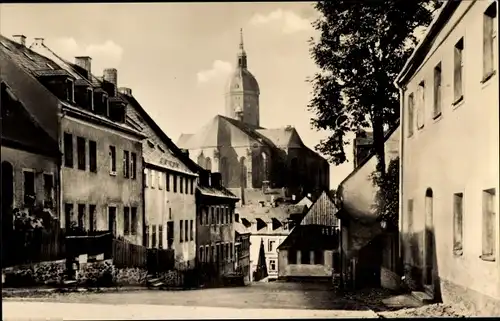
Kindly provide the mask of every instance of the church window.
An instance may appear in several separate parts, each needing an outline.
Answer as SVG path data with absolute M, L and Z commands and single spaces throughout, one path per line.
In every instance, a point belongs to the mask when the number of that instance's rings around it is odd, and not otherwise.
M 263 180 L 268 180 L 269 170 L 268 162 L 269 164 L 268 158 L 266 153 L 262 153 L 262 176 Z
M 213 170 L 212 169 L 212 166 L 210 157 L 207 157 L 205 163 L 205 169 L 209 171 Z
M 227 186 L 228 182 L 228 168 L 227 159 L 226 157 L 222 157 L 221 160 L 221 168 L 222 184 L 223 186 Z
M 246 161 L 245 157 L 241 157 L 240 160 L 240 179 L 241 187 L 246 188 L 247 186 L 247 172 Z

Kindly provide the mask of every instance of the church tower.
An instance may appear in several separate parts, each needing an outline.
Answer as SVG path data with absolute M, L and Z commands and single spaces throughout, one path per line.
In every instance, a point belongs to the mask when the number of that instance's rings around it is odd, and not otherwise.
M 244 49 L 242 28 L 240 31 L 240 39 L 239 50 L 237 56 L 237 64 L 234 73 L 230 76 L 227 87 L 225 96 L 226 102 L 226 116 L 235 119 L 239 120 L 247 124 L 255 126 L 259 126 L 260 119 L 259 112 L 259 99 L 260 91 L 256 78 L 247 70 L 247 55 Z

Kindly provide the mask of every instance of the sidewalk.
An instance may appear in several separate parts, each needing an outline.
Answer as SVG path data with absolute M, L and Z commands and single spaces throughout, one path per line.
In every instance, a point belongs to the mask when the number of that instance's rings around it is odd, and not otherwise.
M 121 292 L 140 291 L 144 291 L 149 289 L 144 286 L 136 286 L 134 287 L 100 287 L 94 288 L 72 287 L 45 288 L 2 288 L 2 295 L 4 298 L 13 297 L 21 297 L 42 296 L 47 295 L 64 293 L 85 292 L 99 293 L 112 292 Z
M 3 320 L 51 319 L 82 320 L 131 320 L 184 319 L 218 319 L 222 318 L 229 319 L 257 319 L 312 318 L 379 318 L 373 311 L 321 310 L 279 309 L 246 309 L 211 307 L 182 306 L 129 304 L 112 305 L 102 304 L 65 303 L 43 302 L 29 302 L 3 301 Z

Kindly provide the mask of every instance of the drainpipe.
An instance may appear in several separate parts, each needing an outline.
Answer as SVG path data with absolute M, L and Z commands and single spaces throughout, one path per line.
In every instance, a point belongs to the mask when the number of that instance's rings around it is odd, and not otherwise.
M 146 229 L 146 217 L 145 190 L 145 185 L 144 183 L 145 179 L 144 175 L 145 167 L 145 161 L 144 157 L 142 157 L 141 176 L 140 175 L 142 182 L 141 181 L 142 193 L 142 207 L 143 211 L 142 220 L 142 245 L 145 246 L 147 245 L 146 234 L 147 236 Z M 168 240 L 167 238 L 167 242 L 168 244 Z
M 399 234 L 398 241 L 398 251 L 400 267 L 403 271 L 403 262 L 404 258 L 402 257 L 403 253 L 403 230 L 402 221 L 404 207 L 403 186 L 403 165 L 404 143 L 405 131 L 404 110 L 405 98 L 404 94 L 406 88 L 399 86 L 397 83 L 396 85 L 399 90 L 400 102 L 400 129 L 399 152 L 399 197 L 398 230 Z

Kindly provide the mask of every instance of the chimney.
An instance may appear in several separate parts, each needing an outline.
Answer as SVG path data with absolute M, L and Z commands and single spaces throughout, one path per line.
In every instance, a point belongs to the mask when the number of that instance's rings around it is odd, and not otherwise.
M 210 172 L 206 170 L 201 170 L 199 174 L 199 181 L 201 186 L 203 187 L 207 187 L 211 184 L 209 184 L 209 180 Z
M 212 173 L 211 182 L 211 187 L 214 188 L 220 189 L 221 187 L 221 179 L 222 181 L 221 173 Z
M 14 35 L 12 36 L 17 42 L 23 46 L 26 46 L 26 36 L 21 34 L 22 35 Z
M 117 88 L 117 69 L 113 68 L 105 68 L 103 72 L 103 80 L 113 84 L 114 86 L 114 96 L 116 96 Z
M 31 49 L 31 46 L 44 46 L 44 38 L 38 37 L 36 38 L 34 38 L 34 42 L 30 47 Z
M 121 87 L 117 89 L 119 90 L 118 91 L 123 94 L 128 96 L 132 96 L 132 90 L 129 88 L 125 87 Z
M 87 73 L 87 78 L 90 79 L 91 71 L 91 57 L 87 56 L 78 56 L 80 57 L 75 57 L 75 64 L 80 67 L 84 69 Z
M 187 157 L 189 157 L 189 150 L 187 149 L 181 149 L 181 152 Z

